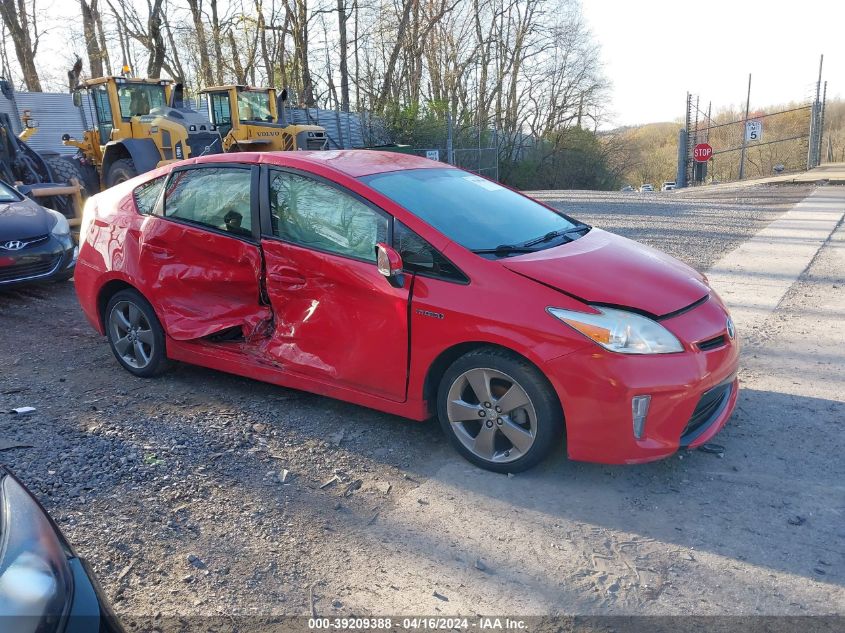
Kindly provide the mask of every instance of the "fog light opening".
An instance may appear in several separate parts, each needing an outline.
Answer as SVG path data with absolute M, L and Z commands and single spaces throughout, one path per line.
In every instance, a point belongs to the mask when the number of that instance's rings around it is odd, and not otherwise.
M 643 438 L 646 419 L 648 412 L 651 398 L 650 394 L 632 397 L 633 436 L 638 440 Z

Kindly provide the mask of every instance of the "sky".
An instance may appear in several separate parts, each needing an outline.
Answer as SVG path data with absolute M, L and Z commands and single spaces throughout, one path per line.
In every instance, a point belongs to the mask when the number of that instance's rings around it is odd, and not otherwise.
M 745 105 L 749 72 L 752 76 L 751 108 L 805 101 L 814 93 L 818 75 L 820 55 L 824 55 L 823 78 L 828 80 L 827 98 L 845 96 L 845 0 L 760 1 L 756 0 L 711 0 L 699 2 L 671 0 L 582 0 L 582 12 L 601 48 L 606 75 L 612 84 L 609 121 L 603 127 L 675 120 L 684 116 L 686 92 L 700 95 L 700 107 L 703 111 L 712 100 L 714 113 L 721 107 Z

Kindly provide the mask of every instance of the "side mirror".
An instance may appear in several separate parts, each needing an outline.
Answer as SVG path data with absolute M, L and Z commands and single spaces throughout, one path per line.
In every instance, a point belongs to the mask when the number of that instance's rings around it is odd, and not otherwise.
M 182 82 L 174 83 L 171 88 L 170 98 L 168 106 L 175 109 L 184 109 L 184 86 Z
M 79 107 L 81 107 L 82 103 L 82 98 L 80 92 L 77 90 L 72 93 L 72 98 L 74 106 Z
M 287 127 L 287 120 L 285 106 L 288 96 L 287 89 L 283 89 L 281 93 L 277 97 L 276 101 L 277 115 L 277 123 L 283 126 Z
M 377 257 L 377 265 L 379 273 L 386 277 L 389 283 L 395 287 L 401 287 L 404 285 L 403 264 L 401 256 L 396 250 L 382 242 L 376 244 L 375 248 Z
M 406 250 L 400 254 L 405 265 L 416 269 L 425 270 L 433 270 L 435 266 L 434 258 L 430 250 L 416 251 Z

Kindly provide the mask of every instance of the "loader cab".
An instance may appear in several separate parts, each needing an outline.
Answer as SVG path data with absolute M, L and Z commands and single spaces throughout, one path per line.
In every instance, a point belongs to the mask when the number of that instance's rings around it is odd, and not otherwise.
M 235 132 L 233 136 L 243 140 L 245 136 L 242 127 L 248 125 L 275 124 L 278 119 L 274 89 L 254 88 L 241 85 L 209 87 L 201 92 L 207 96 L 209 118 L 218 129 L 222 137 L 226 138 L 235 127 Z
M 278 98 L 274 88 L 260 88 L 241 85 L 226 85 L 206 88 L 200 92 L 207 96 L 208 115 L 223 139 L 223 148 L 225 152 L 246 151 L 287 151 L 301 149 L 326 149 L 327 136 L 324 128 L 314 125 L 293 125 L 286 122 L 283 103 L 286 91 Z
M 222 151 L 221 139 L 214 127 L 204 116 L 184 106 L 180 86 L 167 79 L 108 76 L 85 81 L 75 90 L 74 103 L 82 106 L 81 92 L 87 92 L 91 99 L 95 122 L 80 141 L 64 134 L 63 144 L 77 147 L 85 163 L 97 169 L 103 186 L 109 187 L 149 170 L 170 162 Z
M 100 145 L 105 145 L 111 140 L 119 140 L 132 137 L 132 117 L 149 116 L 153 109 L 166 107 L 170 99 L 171 81 L 156 79 L 138 79 L 122 77 L 104 77 L 86 81 L 74 91 L 74 104 L 82 106 L 82 92 L 87 91 L 91 98 L 97 125 Z

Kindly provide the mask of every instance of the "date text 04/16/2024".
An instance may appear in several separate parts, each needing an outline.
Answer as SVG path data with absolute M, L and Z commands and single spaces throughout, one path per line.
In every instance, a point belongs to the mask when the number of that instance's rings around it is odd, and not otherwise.
M 308 623 L 309 630 L 382 630 L 400 628 L 408 630 L 526 630 L 526 624 L 524 620 L 518 619 L 494 617 L 479 617 L 475 618 L 455 617 L 405 617 L 400 620 L 386 617 L 366 617 L 362 618 L 309 618 Z

